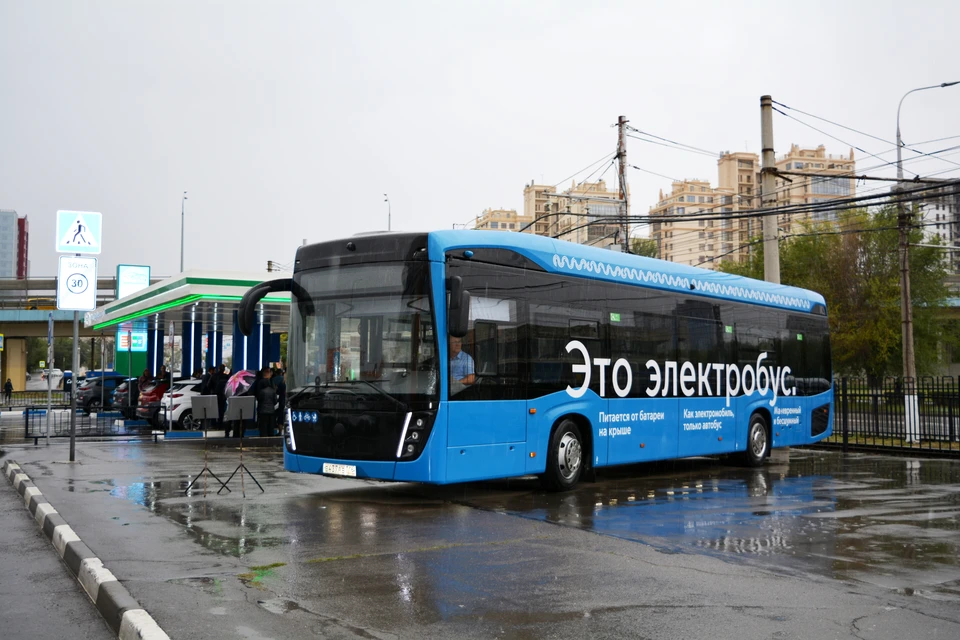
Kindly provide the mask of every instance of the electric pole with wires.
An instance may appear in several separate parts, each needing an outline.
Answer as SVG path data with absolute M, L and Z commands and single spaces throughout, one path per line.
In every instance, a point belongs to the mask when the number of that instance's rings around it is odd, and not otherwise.
M 625 142 L 625 130 L 628 120 L 623 116 L 619 116 L 618 121 L 618 144 L 617 157 L 619 164 L 619 192 L 621 215 L 621 233 L 623 249 L 623 253 L 629 253 L 630 249 L 629 244 L 629 227 L 628 218 L 629 212 L 626 177 L 626 170 L 627 154 Z
M 762 145 L 761 194 L 761 209 L 773 210 L 776 206 L 776 172 L 772 116 L 772 99 L 770 95 L 761 96 L 761 141 Z M 764 279 L 769 282 L 780 284 L 780 271 L 778 225 L 778 217 L 775 210 L 763 216 L 762 223 L 764 259 Z

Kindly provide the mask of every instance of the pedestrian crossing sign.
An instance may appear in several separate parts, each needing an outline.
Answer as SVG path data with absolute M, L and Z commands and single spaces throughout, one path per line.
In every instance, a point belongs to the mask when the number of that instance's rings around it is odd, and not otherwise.
M 65 211 L 57 211 L 57 253 L 64 253 L 101 254 L 101 241 L 102 219 L 101 213 L 91 212 Z

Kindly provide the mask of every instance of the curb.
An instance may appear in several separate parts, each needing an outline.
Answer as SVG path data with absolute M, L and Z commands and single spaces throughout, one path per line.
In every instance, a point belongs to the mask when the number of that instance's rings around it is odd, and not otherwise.
M 116 578 L 81 540 L 16 463 L 8 460 L 2 466 L 3 473 L 24 500 L 24 504 L 45 536 L 52 544 L 72 574 L 80 583 L 88 596 L 120 640 L 170 640 L 168 636 Z

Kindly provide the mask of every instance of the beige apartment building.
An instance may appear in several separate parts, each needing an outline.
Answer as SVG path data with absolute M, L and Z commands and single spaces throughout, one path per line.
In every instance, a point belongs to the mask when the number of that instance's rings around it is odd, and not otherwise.
M 788 154 L 777 157 L 775 163 L 779 172 L 787 172 L 816 173 L 816 177 L 789 175 L 789 182 L 783 177 L 778 177 L 776 183 L 778 207 L 815 204 L 854 196 L 856 184 L 855 172 L 856 168 L 853 148 L 848 155 L 827 154 L 823 145 L 813 149 L 801 148 L 797 145 L 792 145 Z M 809 222 L 836 221 L 837 212 L 828 210 L 809 213 L 790 214 L 780 216 L 779 226 L 783 233 L 791 233 L 799 222 Z
M 533 220 L 530 216 L 518 214 L 516 210 L 512 209 L 492 209 L 488 208 L 481 213 L 475 220 L 474 229 L 481 230 L 518 231 Z
M 658 243 L 658 257 L 683 264 L 712 268 L 726 260 L 745 261 L 748 257 L 754 240 L 762 234 L 760 218 L 740 217 L 735 214 L 760 208 L 760 161 L 757 154 L 746 152 L 724 152 L 718 160 L 718 186 L 714 189 L 708 181 L 695 179 L 673 182 L 669 194 L 660 193 L 658 203 L 649 210 L 652 217 L 663 217 L 651 223 L 651 237 Z M 778 170 L 818 173 L 827 177 L 789 176 L 791 181 L 778 177 L 776 182 L 777 206 L 810 204 L 853 195 L 855 187 L 855 164 L 852 149 L 849 157 L 826 154 L 822 145 L 814 149 L 805 149 L 792 144 L 790 152 L 776 159 Z M 825 211 L 812 214 L 801 213 L 781 216 L 779 226 L 783 233 L 790 233 L 798 221 L 833 219 L 835 214 Z M 706 217 L 708 215 L 717 219 L 683 220 L 692 216 Z
M 599 222 L 599 218 L 617 218 L 622 214 L 619 193 L 616 189 L 611 190 L 603 179 L 593 182 L 572 183 L 564 192 L 557 192 L 554 186 L 527 184 L 524 189 L 524 214 L 537 221 L 532 229 L 534 233 L 587 245 L 606 246 L 617 238 L 620 227 L 617 223 Z
M 557 217 L 549 217 L 545 215 L 550 211 L 557 212 L 551 205 L 551 196 L 556 193 L 556 187 L 551 185 L 537 185 L 532 182 L 526 185 L 523 192 L 524 200 L 523 210 L 525 216 L 529 216 L 536 223 L 526 231 L 546 236 L 556 235 L 551 231 L 555 231 L 558 222 Z

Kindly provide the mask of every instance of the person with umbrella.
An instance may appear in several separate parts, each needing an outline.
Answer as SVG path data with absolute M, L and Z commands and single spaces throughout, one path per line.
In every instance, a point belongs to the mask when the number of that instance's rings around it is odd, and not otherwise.
M 253 371 L 245 370 L 241 370 L 228 377 L 225 387 L 225 397 L 236 397 L 246 395 L 252 390 L 256 375 Z M 242 423 L 232 429 L 232 437 L 242 437 L 245 425 L 241 422 Z

